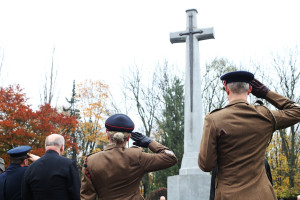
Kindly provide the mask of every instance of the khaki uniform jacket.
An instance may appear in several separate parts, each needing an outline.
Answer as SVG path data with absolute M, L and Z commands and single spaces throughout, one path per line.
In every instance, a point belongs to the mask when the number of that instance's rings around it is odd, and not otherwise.
M 265 151 L 274 131 L 274 130 L 286 128 L 300 121 L 300 106 L 286 98 L 274 92 L 269 91 L 265 99 L 280 110 L 272 111 L 261 105 L 249 105 L 247 101 L 241 100 L 232 101 L 223 109 L 212 112 L 205 117 L 203 132 L 198 160 L 199 167 L 204 171 L 208 172 L 218 166 L 218 170 L 215 187 L 215 200 L 276 200 L 276 196 L 265 171 L 264 162 Z
M 142 148 L 137 147 L 127 148 L 116 145 L 109 145 L 102 151 L 91 155 L 87 158 L 86 167 L 83 168 L 83 174 L 81 192 L 81 200 L 95 200 L 97 195 L 102 200 L 139 200 L 143 199 L 140 193 L 139 187 L 140 181 L 145 173 L 171 167 L 177 163 L 177 159 L 173 152 L 166 147 L 154 141 L 149 144 L 149 148 L 154 154 L 142 152 Z

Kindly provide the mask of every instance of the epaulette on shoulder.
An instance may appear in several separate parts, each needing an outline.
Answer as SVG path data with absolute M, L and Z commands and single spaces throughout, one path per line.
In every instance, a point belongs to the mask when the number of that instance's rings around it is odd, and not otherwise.
M 264 105 L 262 101 L 260 100 L 256 100 L 254 104 L 255 105 L 256 105 L 259 104 L 257 105 L 263 106 Z
M 218 111 L 223 109 L 224 108 L 220 108 L 216 109 L 210 112 L 209 114 L 211 114 Z

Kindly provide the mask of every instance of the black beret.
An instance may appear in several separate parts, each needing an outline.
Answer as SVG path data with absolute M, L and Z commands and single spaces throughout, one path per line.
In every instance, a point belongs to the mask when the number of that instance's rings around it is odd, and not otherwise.
M 254 75 L 252 73 L 245 71 L 232 71 L 234 72 L 229 72 L 223 75 L 222 75 L 220 79 L 227 82 L 225 83 L 227 84 L 233 82 L 244 82 L 248 83 L 254 79 Z
M 132 120 L 126 115 L 122 114 L 114 114 L 107 119 L 105 123 L 105 127 L 110 131 L 128 132 L 130 133 L 132 132 L 134 128 L 134 124 Z
M 31 147 L 29 146 L 20 146 L 9 150 L 7 153 L 8 154 L 12 157 L 22 157 L 27 155 L 27 154 L 31 149 Z

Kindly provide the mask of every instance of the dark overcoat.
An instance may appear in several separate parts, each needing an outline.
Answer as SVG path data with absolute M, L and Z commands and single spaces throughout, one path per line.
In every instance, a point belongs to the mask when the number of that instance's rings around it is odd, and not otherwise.
M 3 172 L 0 176 L 0 200 L 21 200 L 21 187 L 22 181 L 24 174 L 28 167 L 27 166 L 23 167 L 19 166 L 21 165 L 14 164 L 10 164 L 5 172 Z
M 22 194 L 23 200 L 80 200 L 80 180 L 78 170 L 76 163 L 72 160 L 59 155 L 56 151 L 48 150 L 45 155 L 40 158 L 31 164 L 25 173 L 24 178 L 22 184 Z
M 139 187 L 141 179 L 145 173 L 171 167 L 177 163 L 177 159 L 173 152 L 166 147 L 154 141 L 149 144 L 149 149 L 154 153 L 146 153 L 142 151 L 142 148 L 135 147 L 131 148 L 126 148 L 121 145 L 108 145 L 105 150 L 88 156 L 86 164 L 83 169 L 83 173 L 81 193 L 81 200 L 95 200 L 97 196 L 102 200 L 139 200 L 143 199 L 140 193 Z
M 218 171 L 215 186 L 215 200 L 237 200 L 241 199 L 246 200 L 276 200 L 276 196 L 265 170 L 264 161 L 265 151 L 274 131 L 288 127 L 300 121 L 300 106 L 287 98 L 271 91 L 267 94 L 265 99 L 279 110 L 270 110 L 264 106 L 260 105 L 250 105 L 246 100 L 236 100 L 229 103 L 225 108 L 206 115 L 205 120 L 198 161 L 199 166 L 202 170 L 207 172 L 212 170 L 218 166 Z

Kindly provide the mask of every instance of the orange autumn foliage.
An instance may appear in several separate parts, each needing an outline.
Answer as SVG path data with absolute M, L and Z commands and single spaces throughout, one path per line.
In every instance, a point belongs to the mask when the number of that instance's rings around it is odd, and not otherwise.
M 71 117 L 58 112 L 55 108 L 51 108 L 50 104 L 41 105 L 37 111 L 33 111 L 27 103 L 26 104 L 27 99 L 19 85 L 15 86 L 10 86 L 6 88 L 0 87 L 0 157 L 4 158 L 7 167 L 9 163 L 9 157 L 6 153 L 8 150 L 21 145 L 28 145 L 32 147 L 31 153 L 41 156 L 45 153 L 44 149 L 46 136 L 55 133 L 63 135 L 66 141 L 65 147 L 66 151 L 74 146 L 77 150 L 77 144 L 74 144 L 70 138 L 70 132 L 75 130 L 77 125 L 77 121 L 75 117 Z

